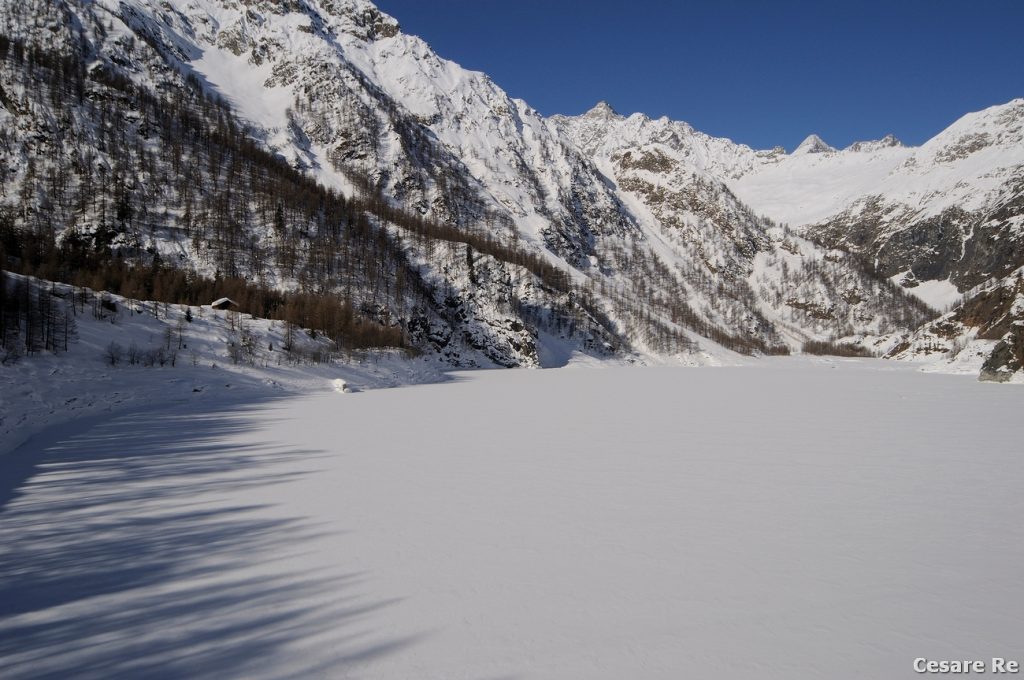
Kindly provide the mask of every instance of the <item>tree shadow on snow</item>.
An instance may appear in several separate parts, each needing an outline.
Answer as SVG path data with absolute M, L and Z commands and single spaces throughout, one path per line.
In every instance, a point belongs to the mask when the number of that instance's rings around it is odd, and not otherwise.
M 196 414 L 193 406 L 159 414 L 126 414 L 68 438 L 37 439 L 17 453 L 27 460 L 0 460 L 7 505 L 0 512 L 0 678 L 240 677 L 351 673 L 367 662 L 416 642 L 415 636 L 385 639 L 373 629 L 371 615 L 393 601 L 370 601 L 359 593 L 362 575 L 279 566 L 270 569 L 250 568 L 257 559 L 300 553 L 312 539 L 341 533 L 299 517 L 278 517 L 261 506 L 208 502 L 231 490 L 284 483 L 314 471 L 273 471 L 273 464 L 289 460 L 310 463 L 325 452 L 225 441 L 227 435 L 264 426 L 272 413 L 265 402 L 218 406 L 215 413 Z

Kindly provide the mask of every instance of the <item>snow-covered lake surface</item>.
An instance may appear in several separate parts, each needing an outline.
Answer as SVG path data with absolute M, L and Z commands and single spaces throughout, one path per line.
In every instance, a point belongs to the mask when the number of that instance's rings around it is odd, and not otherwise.
M 462 373 L 452 382 L 354 394 L 329 393 L 188 404 L 56 427 L 0 460 L 0 678 L 314 677 L 391 679 L 911 678 L 913 658 L 960 659 L 1021 658 L 1024 633 L 1024 390 L 882 362 L 787 359 L 734 369 L 606 368 Z

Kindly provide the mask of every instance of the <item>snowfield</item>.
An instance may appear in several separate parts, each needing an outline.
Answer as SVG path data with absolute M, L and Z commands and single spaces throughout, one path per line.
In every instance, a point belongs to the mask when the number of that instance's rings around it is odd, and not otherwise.
M 740 368 L 600 368 L 460 373 L 447 383 L 357 393 L 253 390 L 54 427 L 0 460 L 0 672 L 3 678 L 552 678 L 912 678 L 914 659 L 1018 658 L 1024 626 L 1024 460 L 1020 453 L 1024 391 L 958 376 L 925 374 L 903 364 L 807 359 L 768 360 Z
M 99 318 L 90 309 L 75 312 L 67 350 L 55 354 L 44 351 L 4 363 L 5 351 L 0 347 L 0 458 L 30 437 L 79 418 L 105 418 L 125 410 L 158 409 L 171 404 L 192 402 L 198 405 L 210 401 L 259 399 L 264 392 L 291 394 L 338 390 L 358 391 L 441 380 L 443 367 L 436 361 L 411 359 L 399 350 L 382 349 L 358 351 L 347 356 L 339 352 L 328 361 L 316 362 L 302 358 L 337 348 L 325 338 L 297 328 L 292 336 L 295 352 L 287 352 L 285 323 L 213 309 L 208 305 L 190 307 L 138 301 L 104 293 L 93 297 L 113 303 L 117 311 Z M 251 340 L 251 352 L 232 358 L 232 346 L 243 347 L 243 337 Z M 72 287 L 45 282 L 45 288 L 53 287 L 65 298 L 71 297 Z M 121 348 L 114 366 L 108 356 L 111 342 Z M 153 352 L 162 352 L 160 361 L 152 359 Z M 130 358 L 132 351 L 139 357 L 133 365 Z

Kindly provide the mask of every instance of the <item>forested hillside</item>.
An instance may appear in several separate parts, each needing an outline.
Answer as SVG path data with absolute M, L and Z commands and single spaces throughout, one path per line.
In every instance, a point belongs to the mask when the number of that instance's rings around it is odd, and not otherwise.
M 704 136 L 683 123 L 617 114 L 605 105 L 577 118 L 545 118 L 482 75 L 445 60 L 366 0 L 304 0 L 297 3 L 201 1 L 28 0 L 0 7 L 0 249 L 0 265 L 12 271 L 142 299 L 197 304 L 227 294 L 255 314 L 321 330 L 344 346 L 398 346 L 435 355 L 454 365 L 538 365 L 558 347 L 594 355 L 706 362 L 737 353 L 757 355 L 836 347 L 881 354 L 937 313 L 884 277 L 862 251 L 831 238 L 826 245 L 749 206 L 740 196 L 760 196 L 738 181 L 791 158 Z
M 323 330 L 345 345 L 435 346 L 456 361 L 536 362 L 525 340 L 521 351 L 507 346 L 495 350 L 487 334 L 459 335 L 458 302 L 430 270 L 438 265 L 469 270 L 476 260 L 514 275 L 534 290 L 534 306 L 508 303 L 509 318 L 529 317 L 533 325 L 573 327 L 584 313 L 570 299 L 569 278 L 541 259 L 490 237 L 411 216 L 373 195 L 346 197 L 321 185 L 260 146 L 222 100 L 207 93 L 195 78 L 181 77 L 181 88 L 158 94 L 100 66 L 89 67 L 79 52 L 53 52 L 0 36 L 0 64 L 7 87 L 1 92 L 5 125 L 0 130 L 0 151 L 5 161 L 4 201 L 0 209 L 0 259 L 10 270 L 143 299 L 199 304 L 227 294 L 252 313 Z M 409 260 L 420 250 L 436 256 L 418 266 Z

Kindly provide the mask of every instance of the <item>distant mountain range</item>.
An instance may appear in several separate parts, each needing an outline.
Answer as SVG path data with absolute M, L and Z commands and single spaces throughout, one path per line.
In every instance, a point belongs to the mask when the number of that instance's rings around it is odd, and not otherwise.
M 864 352 L 903 358 L 939 357 L 999 380 L 1020 369 L 1024 299 L 1017 277 L 1024 262 L 1024 99 L 967 115 L 920 147 L 907 147 L 891 136 L 837 150 L 812 134 L 795 151 L 755 149 L 701 133 L 683 122 L 619 114 L 603 103 L 583 115 L 543 117 L 522 100 L 512 99 L 486 76 L 440 58 L 422 39 L 402 33 L 397 22 L 364 0 L 30 0 L 0 6 L 0 160 L 3 164 L 0 239 L 7 268 L 67 279 L 72 271 L 107 271 L 112 260 L 241 281 L 266 291 L 301 292 L 340 300 L 359 323 L 381 325 L 419 351 L 438 353 L 455 365 L 551 365 L 567 352 L 701 363 L 727 360 L 731 353 Z M 1010 298 L 997 305 L 977 305 L 974 297 L 997 289 Z M 939 313 L 955 305 L 956 323 L 937 329 Z M 186 287 L 164 296 L 188 296 Z

